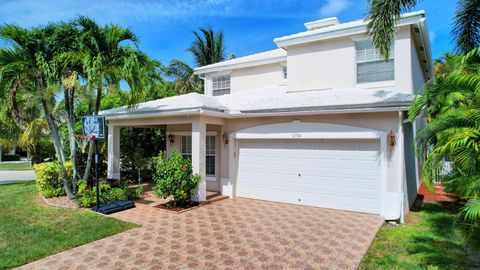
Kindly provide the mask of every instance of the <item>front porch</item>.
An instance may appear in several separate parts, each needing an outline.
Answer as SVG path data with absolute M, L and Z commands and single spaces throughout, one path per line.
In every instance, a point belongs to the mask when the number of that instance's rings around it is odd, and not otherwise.
M 186 116 L 140 118 L 120 119 L 111 118 L 107 117 L 108 133 L 108 179 L 114 179 L 119 180 L 121 177 L 121 149 L 120 144 L 121 128 L 125 127 L 136 128 L 161 128 L 166 130 L 166 156 L 168 157 L 175 151 L 179 152 L 185 157 L 191 158 L 193 174 L 199 174 L 202 180 L 197 188 L 193 193 L 192 200 L 199 202 L 206 201 L 208 192 L 214 192 L 230 196 L 232 187 L 228 180 L 226 167 L 228 163 L 228 141 L 224 139 L 224 130 L 225 120 L 217 117 L 203 116 Z

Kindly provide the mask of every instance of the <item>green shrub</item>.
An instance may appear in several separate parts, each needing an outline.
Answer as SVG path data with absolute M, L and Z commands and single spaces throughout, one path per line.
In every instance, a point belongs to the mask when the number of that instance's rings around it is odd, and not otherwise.
M 45 162 L 33 166 L 36 176 L 36 183 L 38 191 L 45 197 L 47 198 L 65 195 L 65 192 L 63 184 L 63 180 L 60 175 L 60 170 L 57 162 Z M 72 163 L 67 161 L 64 165 L 69 179 L 73 178 L 72 177 Z
M 190 159 L 183 158 L 181 154 L 174 151 L 169 159 L 161 158 L 157 159 L 156 172 L 154 178 L 156 185 L 154 192 L 157 196 L 164 198 L 173 197 L 174 201 L 174 206 L 177 202 L 184 203 L 190 201 L 193 189 L 197 187 L 201 181 L 200 176 L 196 175 L 194 176 L 192 172 L 192 168 Z
M 111 187 L 108 183 L 102 182 L 99 185 L 100 194 L 99 198 L 101 203 L 109 202 L 117 200 L 124 200 L 128 199 L 131 200 L 141 198 L 144 190 L 140 187 L 132 188 L 127 185 L 129 184 L 124 184 L 119 187 Z M 78 183 L 77 197 L 77 201 L 80 207 L 90 207 L 96 204 L 96 186 L 90 189 L 86 181 L 80 180 Z

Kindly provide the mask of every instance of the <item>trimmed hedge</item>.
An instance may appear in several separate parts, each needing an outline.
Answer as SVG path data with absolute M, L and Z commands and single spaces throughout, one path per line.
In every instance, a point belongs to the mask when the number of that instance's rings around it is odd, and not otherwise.
M 47 198 L 66 195 L 64 190 L 63 181 L 60 175 L 60 170 L 58 166 L 57 162 L 45 162 L 33 166 L 36 176 L 36 185 L 38 190 L 43 196 Z M 67 161 L 64 165 L 69 179 L 73 178 L 72 177 L 72 163 Z

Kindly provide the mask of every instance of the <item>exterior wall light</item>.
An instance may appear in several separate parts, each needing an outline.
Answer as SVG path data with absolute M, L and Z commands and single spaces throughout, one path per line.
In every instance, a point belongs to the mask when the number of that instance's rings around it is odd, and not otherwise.
M 395 146 L 397 142 L 396 141 L 396 136 L 395 132 L 391 131 L 387 134 L 387 144 L 389 151 L 392 151 Z
M 228 144 L 228 135 L 225 133 L 223 133 L 222 135 L 222 139 L 225 146 L 226 145 Z
M 166 137 L 168 137 L 168 140 L 171 146 L 174 142 L 174 140 L 175 136 L 171 134 L 170 134 Z

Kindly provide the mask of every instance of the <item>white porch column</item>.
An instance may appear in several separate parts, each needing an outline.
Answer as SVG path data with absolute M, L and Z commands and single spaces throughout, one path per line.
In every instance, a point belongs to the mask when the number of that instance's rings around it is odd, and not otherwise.
M 201 181 L 198 187 L 194 190 L 194 194 L 192 196 L 192 200 L 197 201 L 205 201 L 206 199 L 206 141 L 206 124 L 204 119 L 201 116 L 197 121 L 192 122 L 192 170 L 194 175 L 197 174 L 201 176 Z
M 113 179 L 120 180 L 120 131 L 121 127 L 117 126 L 108 126 L 108 162 L 107 179 Z

